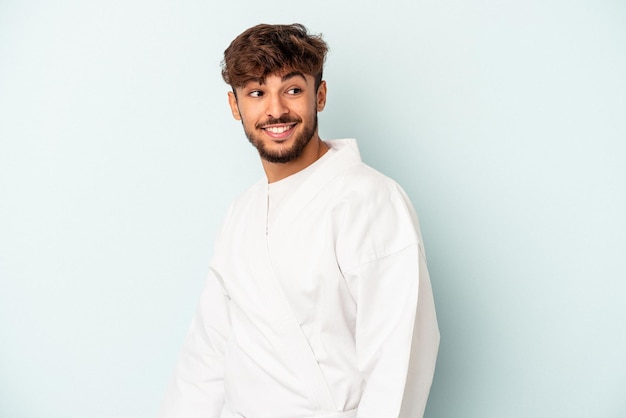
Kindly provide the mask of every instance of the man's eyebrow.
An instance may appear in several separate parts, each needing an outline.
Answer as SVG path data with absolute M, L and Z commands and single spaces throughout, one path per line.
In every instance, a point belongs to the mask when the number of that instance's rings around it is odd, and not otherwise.
M 287 81 L 292 78 L 297 77 L 301 77 L 307 85 L 308 83 L 302 72 L 297 71 L 293 71 L 281 77 L 281 81 L 283 82 Z
M 250 84 L 257 83 L 255 84 L 263 85 L 264 83 L 264 78 L 251 78 L 246 80 L 245 80 L 241 86 L 243 88 L 244 88 Z
M 281 82 L 287 81 L 295 77 L 299 77 L 308 85 L 306 78 L 302 72 L 298 71 L 292 71 L 281 77 Z M 259 78 L 251 78 L 246 80 L 241 86 L 241 88 L 245 88 L 252 84 L 256 84 L 261 85 L 265 84 L 265 80 L 264 76 Z

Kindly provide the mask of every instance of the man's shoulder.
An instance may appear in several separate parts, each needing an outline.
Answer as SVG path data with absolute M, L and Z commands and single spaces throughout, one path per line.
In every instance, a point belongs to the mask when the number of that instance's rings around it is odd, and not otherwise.
M 394 190 L 399 186 L 393 179 L 373 168 L 361 160 L 360 152 L 356 140 L 351 138 L 345 139 L 327 141 L 331 146 L 345 156 L 340 162 L 346 166 L 339 169 L 335 181 L 341 183 L 348 191 L 352 191 L 358 193 L 366 193 L 389 189 Z
M 339 221 L 335 221 L 337 241 L 337 256 L 343 271 L 350 271 L 355 268 L 415 245 L 421 247 L 421 235 L 416 214 L 410 199 L 402 188 L 396 181 L 366 164 L 360 164 L 349 169 L 342 175 L 337 183 L 337 198 L 331 212 Z
M 261 178 L 255 182 L 242 192 L 237 195 L 233 200 L 232 203 L 235 204 L 248 201 L 252 198 L 260 193 L 265 193 L 267 186 L 267 181 L 265 178 Z
M 360 197 L 368 199 L 372 199 L 376 196 L 384 195 L 388 196 L 398 194 L 403 194 L 402 187 L 393 179 L 364 163 L 361 163 L 349 168 L 337 178 L 337 185 L 343 193 L 355 197 Z
M 230 203 L 224 222 L 241 212 L 247 209 L 252 205 L 256 205 L 264 199 L 258 194 L 265 192 L 267 182 L 263 179 L 260 179 L 244 191 L 239 193 Z

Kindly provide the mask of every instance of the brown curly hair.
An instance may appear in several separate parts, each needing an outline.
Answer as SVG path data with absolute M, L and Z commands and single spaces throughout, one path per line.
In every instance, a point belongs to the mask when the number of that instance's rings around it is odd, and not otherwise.
M 222 76 L 225 82 L 231 85 L 233 89 L 244 86 L 249 81 L 258 81 L 263 82 L 267 76 L 275 74 L 284 74 L 293 71 L 311 75 L 316 79 L 316 89 L 321 84 L 323 67 L 328 47 L 320 35 L 310 35 L 303 24 L 279 25 L 260 24 L 246 30 L 233 40 L 224 53 L 224 58 L 222 62 Z

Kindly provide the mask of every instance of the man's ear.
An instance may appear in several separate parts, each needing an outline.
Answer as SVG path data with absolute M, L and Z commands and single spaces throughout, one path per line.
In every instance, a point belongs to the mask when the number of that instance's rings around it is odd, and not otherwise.
M 228 93 L 228 97 L 229 105 L 231 109 L 231 112 L 233 116 L 236 120 L 241 120 L 241 116 L 239 110 L 236 96 L 234 92 L 230 91 Z
M 322 80 L 317 90 L 317 94 L 316 101 L 317 111 L 320 112 L 325 108 L 327 91 L 326 81 Z

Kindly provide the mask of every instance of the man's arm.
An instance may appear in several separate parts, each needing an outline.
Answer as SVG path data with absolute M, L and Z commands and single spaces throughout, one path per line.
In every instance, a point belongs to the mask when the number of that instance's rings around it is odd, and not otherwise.
M 208 278 L 188 334 L 186 338 L 172 379 L 168 387 L 159 418 L 216 418 L 220 416 L 224 404 L 223 361 L 225 348 L 230 332 L 230 325 L 223 287 L 212 271 Z
M 408 372 L 400 418 L 422 417 L 426 406 L 434 374 L 440 338 L 431 284 L 424 254 L 420 252 L 418 304 L 416 313 Z
M 346 278 L 357 285 L 358 303 L 356 334 L 358 364 L 366 379 L 366 385 L 358 410 L 358 418 L 403 417 L 419 417 L 423 416 L 434 372 L 439 340 L 439 335 L 428 274 L 424 257 L 418 245 L 414 245 L 348 272 Z
M 357 314 L 355 332 L 357 363 L 365 381 L 365 389 L 358 408 L 358 418 L 372 418 L 419 417 L 423 415 L 433 377 L 439 343 L 439 334 L 432 293 L 417 216 L 408 198 L 402 189 L 395 184 L 371 182 L 375 185 L 345 200 L 341 228 L 336 241 L 337 257 L 345 278 L 357 303 Z

